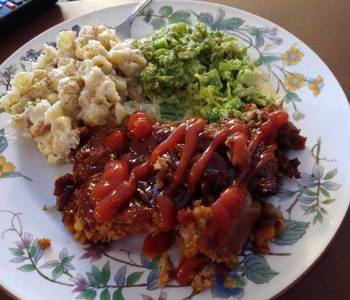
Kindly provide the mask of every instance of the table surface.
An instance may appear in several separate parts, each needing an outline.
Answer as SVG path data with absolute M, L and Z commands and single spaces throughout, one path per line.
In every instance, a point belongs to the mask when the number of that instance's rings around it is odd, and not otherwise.
M 349 49 L 350 41 L 350 0 L 339 0 L 335 1 L 323 0 L 292 1 L 288 0 L 217 0 L 211 2 L 216 2 L 234 6 L 246 10 L 270 20 L 283 27 L 301 39 L 308 45 L 323 59 L 333 72 L 342 86 L 346 94 L 350 97 L 350 53 Z M 306 299 L 310 300 L 317 299 L 327 300 L 350 299 L 349 279 L 350 275 L 350 259 L 348 259 L 350 251 L 350 243 L 348 238 L 350 234 L 350 216 L 348 213 L 342 226 L 333 242 L 315 266 L 291 288 L 277 299 L 283 300 Z M 62 21 L 97 9 L 123 2 L 125 0 L 101 0 L 97 1 L 85 0 L 86 1 L 67 2 L 56 5 L 21 28 L 12 32 L 9 36 L 1 37 L 0 56 L 0 64 L 13 52 L 36 35 Z M 0 299 L 9 300 L 10 298 L 0 291 Z

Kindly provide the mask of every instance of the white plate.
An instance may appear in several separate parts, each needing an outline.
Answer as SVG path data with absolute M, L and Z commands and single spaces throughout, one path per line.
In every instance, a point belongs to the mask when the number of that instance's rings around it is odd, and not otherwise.
M 348 137 L 350 130 L 349 106 L 346 97 L 332 73 L 314 52 L 294 36 L 278 26 L 257 16 L 234 8 L 201 2 L 179 1 L 157 1 L 151 5 L 152 10 L 147 18 L 139 17 L 134 24 L 133 31 L 135 37 L 148 35 L 155 27 L 178 21 L 196 22 L 199 18 L 214 29 L 227 31 L 237 36 L 240 42 L 250 46 L 248 53 L 267 69 L 276 88 L 285 100 L 285 106 L 297 125 L 308 138 L 306 150 L 293 153 L 302 161 L 300 169 L 303 173 L 303 179 L 286 183 L 283 192 L 272 200 L 279 205 L 288 221 L 286 233 L 276 241 L 271 250 L 277 255 L 262 256 L 247 252 L 241 259 L 241 269 L 231 273 L 238 287 L 231 289 L 225 288 L 219 277 L 216 286 L 211 290 L 193 297 L 193 299 L 208 299 L 213 296 L 221 298 L 266 299 L 273 297 L 289 286 L 311 266 L 323 252 L 340 226 L 349 204 L 350 190 L 347 180 L 350 176 L 350 141 Z M 112 248 L 96 247 L 84 248 L 75 242 L 62 224 L 58 213 L 46 212 L 42 209 L 44 205 L 54 205 L 53 188 L 55 177 L 71 167 L 53 167 L 48 165 L 33 143 L 22 138 L 8 125 L 9 117 L 1 113 L 0 160 L 0 199 L 0 231 L 4 232 L 0 241 L 0 284 L 21 299 L 122 299 L 190 299 L 190 288 L 169 287 L 162 290 L 156 289 L 158 272 L 155 261 L 151 263 L 140 257 L 140 242 L 136 239 L 118 242 Z M 30 67 L 28 60 L 35 57 L 44 43 L 53 41 L 60 30 L 73 28 L 77 30 L 83 24 L 97 24 L 116 25 L 130 10 L 133 5 L 123 5 L 102 10 L 64 22 L 43 33 L 18 50 L 1 66 L 0 93 L 5 92 L 9 77 L 17 70 Z M 38 250 L 35 239 L 48 236 L 53 242 L 52 247 L 46 251 Z M 99 283 L 98 287 L 90 287 L 93 279 Z M 16 170 L 11 172 L 13 164 Z

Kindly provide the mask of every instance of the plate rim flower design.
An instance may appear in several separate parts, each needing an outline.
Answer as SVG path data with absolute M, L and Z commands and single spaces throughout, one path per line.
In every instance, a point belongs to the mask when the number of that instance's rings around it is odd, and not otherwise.
M 265 65 L 270 72 L 280 72 L 279 76 L 275 74 L 278 89 L 285 89 L 284 101 L 292 110 L 291 114 L 295 122 L 303 122 L 310 116 L 302 112 L 298 106 L 303 100 L 295 91 L 302 88 L 308 90 L 307 98 L 318 97 L 329 84 L 326 78 L 332 78 L 335 87 L 346 102 L 345 95 L 332 73 L 319 57 L 306 45 L 287 31 L 271 22 L 253 14 L 239 9 L 217 4 L 202 2 L 202 10 L 193 10 L 191 15 L 192 6 L 198 7 L 198 1 L 154 1 L 158 11 L 152 14 L 146 12 L 138 19 L 152 28 L 174 21 L 188 21 L 193 17 L 203 21 L 214 30 L 230 31 L 247 43 L 258 53 L 256 65 Z M 35 272 L 48 281 L 71 287 L 76 294 L 72 296 L 81 299 L 126 299 L 131 294 L 123 294 L 123 288 L 144 286 L 148 287 L 156 281 L 158 274 L 156 262 L 147 261 L 140 255 L 140 263 L 134 263 L 136 254 L 127 250 L 126 259 L 121 259 L 109 254 L 108 249 L 102 254 L 95 249 L 87 247 L 78 260 L 87 259 L 98 262 L 104 261 L 103 265 L 91 264 L 91 270 L 84 272 L 74 265 L 77 260 L 77 254 L 70 255 L 66 247 L 59 248 L 55 259 L 49 260 L 45 249 L 41 249 L 32 233 L 24 231 L 24 223 L 18 210 L 0 207 L 1 212 L 12 216 L 8 226 L 0 223 L 7 235 L 15 233 L 20 239 L 7 245 L 11 254 L 10 261 L 18 266 L 19 270 L 25 273 Z M 328 218 L 326 207 L 332 206 L 335 201 L 332 195 L 344 187 L 336 181 L 338 177 L 338 162 L 328 158 L 327 140 L 314 136 L 310 143 L 310 156 L 314 161 L 312 166 L 301 168 L 308 171 L 299 182 L 289 183 L 290 189 L 283 189 L 272 201 L 280 201 L 282 206 L 288 203 L 284 210 L 289 216 L 286 233 L 276 239 L 275 243 L 279 248 L 286 247 L 286 251 L 271 254 L 280 257 L 288 256 L 292 251 L 291 247 L 306 234 L 309 227 L 322 222 L 323 218 Z M 224 284 L 221 278 L 217 278 L 217 283 L 211 291 L 213 297 L 224 298 L 244 298 L 245 289 L 254 289 L 251 285 L 247 286 L 247 280 L 259 284 L 271 282 L 280 275 L 274 269 L 276 265 L 270 266 L 268 260 L 245 249 L 239 266 L 230 274 L 233 284 L 230 289 Z M 3 154 L 10 144 L 4 128 L 0 128 L 0 182 L 6 180 L 26 181 L 30 184 L 35 184 L 30 174 L 16 169 L 15 156 L 10 152 L 6 151 L 9 156 Z M 27 45 L 36 44 L 39 40 L 49 42 L 46 37 L 50 36 L 60 28 L 64 28 L 76 22 L 81 24 L 88 18 L 94 18 L 94 12 L 61 23 L 44 32 L 18 50 L 1 65 L 1 77 L 6 72 L 5 67 L 10 68 L 16 57 L 20 60 L 19 68 L 26 68 L 26 54 L 34 54 L 38 49 L 28 49 Z M 320 73 L 311 78 L 294 68 L 306 57 L 312 56 L 322 61 L 324 70 L 328 73 L 324 79 Z M 270 294 L 275 297 L 293 284 L 314 265 L 330 244 L 340 227 L 336 225 L 336 229 L 318 254 L 297 278 Z M 149 294 L 147 290 L 142 290 L 138 297 L 146 300 L 159 299 L 172 299 L 173 292 L 167 289 Z M 261 46 L 272 49 L 275 45 L 280 46 L 284 42 L 279 36 L 280 31 L 291 40 L 296 41 L 278 54 L 261 51 Z M 263 27 L 248 25 L 242 14 L 269 26 Z M 299 208 L 306 214 L 300 219 L 292 220 L 291 212 Z M 123 7 L 130 7 L 131 4 L 122 4 L 95 12 L 100 15 L 106 14 L 108 10 Z M 127 273 L 126 265 L 147 270 Z M 201 297 L 189 294 L 182 299 L 206 299 L 210 294 Z M 111 270 L 110 265 L 112 261 L 125 264 L 118 268 Z M 346 214 L 346 212 L 336 220 L 340 225 Z M 63 284 L 58 283 L 60 278 L 66 278 Z M 6 287 L 0 275 L 0 282 Z M 247 27 L 241 27 L 244 22 Z M 11 72 L 5 75 L 11 77 Z M 324 168 L 323 163 L 327 165 L 327 169 Z M 349 201 L 347 201 L 347 211 L 349 206 Z M 191 9 L 185 10 L 186 5 Z M 324 147 L 327 154 L 323 154 Z M 305 49 L 308 53 L 304 55 Z

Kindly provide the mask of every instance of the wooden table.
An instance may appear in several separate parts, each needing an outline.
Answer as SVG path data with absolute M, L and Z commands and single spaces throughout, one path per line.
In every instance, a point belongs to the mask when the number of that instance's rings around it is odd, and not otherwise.
M 297 36 L 313 49 L 326 63 L 334 73 L 348 96 L 350 96 L 350 0 L 309 0 L 305 1 L 297 0 L 293 1 L 285 0 L 215 0 L 218 2 L 246 10 L 266 18 L 278 24 Z M 350 271 L 350 261 L 349 257 L 350 249 L 350 215 L 348 214 L 334 241 L 317 264 L 298 282 L 278 299 L 287 300 L 303 299 L 342 300 L 350 299 L 350 289 L 349 285 Z M 50 27 L 62 21 L 90 11 L 123 2 L 119 0 L 104 0 L 94 1 L 87 0 L 83 1 L 68 2 L 57 5 L 17 31 L 13 31 L 9 36 L 0 38 L 0 64 L 14 51 L 33 37 Z M 0 291 L 0 299 L 11 299 Z

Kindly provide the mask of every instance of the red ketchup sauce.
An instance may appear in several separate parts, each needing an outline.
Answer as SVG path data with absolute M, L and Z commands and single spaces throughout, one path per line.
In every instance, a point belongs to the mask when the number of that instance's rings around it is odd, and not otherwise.
M 151 119 L 145 114 L 141 112 L 137 112 L 133 114 L 129 117 L 128 124 L 128 132 L 130 136 L 140 139 L 147 137 L 151 135 L 153 131 L 153 127 L 154 123 L 152 119 Z
M 125 180 L 127 180 L 129 171 L 128 170 L 128 166 L 125 161 L 119 160 L 112 160 L 105 164 L 104 172 L 99 182 L 95 186 L 91 193 L 91 197 L 94 201 L 98 202 L 111 193 L 115 189 Z
M 194 222 L 195 221 L 195 217 L 192 210 L 188 209 L 182 209 L 178 211 L 177 215 L 177 219 L 179 223 L 183 225 L 187 225 Z
M 184 224 L 190 222 L 194 217 L 190 210 L 177 211 L 172 199 L 172 195 L 176 188 L 186 176 L 191 160 L 197 149 L 199 134 L 205 129 L 205 122 L 199 118 L 194 118 L 186 121 L 173 130 L 169 136 L 153 150 L 148 161 L 136 167 L 129 171 L 127 165 L 121 161 L 112 161 L 107 163 L 103 175 L 92 191 L 92 199 L 96 202 L 95 217 L 97 221 L 102 223 L 111 220 L 116 213 L 132 198 L 136 190 L 136 185 L 138 180 L 146 179 L 153 174 L 153 166 L 158 158 L 184 141 L 184 147 L 170 187 L 157 197 L 156 202 L 159 208 L 160 218 L 159 228 L 164 231 L 172 231 L 177 223 Z M 246 202 L 248 191 L 244 185 L 245 181 L 250 178 L 249 169 L 253 153 L 261 142 L 273 143 L 280 127 L 288 122 L 288 113 L 281 111 L 270 113 L 268 120 L 262 124 L 253 138 L 249 136 L 250 130 L 242 123 L 234 120 L 228 129 L 223 129 L 216 133 L 210 144 L 199 159 L 192 166 L 187 176 L 188 193 L 191 197 L 195 193 L 197 185 L 213 156 L 220 146 L 225 143 L 228 147 L 231 154 L 232 163 L 240 169 L 240 175 L 236 182 L 227 188 L 212 205 L 213 218 L 208 225 L 205 233 L 207 240 L 214 240 L 221 246 L 226 246 L 231 237 L 230 232 L 233 222 Z M 152 134 L 154 122 L 142 113 L 135 113 L 130 118 L 128 124 L 128 135 L 140 139 L 144 138 Z M 198 264 L 197 257 L 184 262 L 178 272 L 178 282 L 187 282 L 191 272 L 187 270 Z M 270 144 L 265 152 L 261 154 L 257 170 L 274 158 L 275 144 Z M 108 136 L 105 143 L 112 149 L 120 149 L 121 134 L 116 134 Z M 153 241 L 157 237 L 148 237 L 147 245 L 151 244 L 148 240 Z M 152 251 L 146 246 L 146 253 L 152 253 Z M 158 237 L 159 245 L 164 238 Z M 113 141 L 113 135 L 119 142 Z
M 246 132 L 242 130 L 235 131 L 228 139 L 227 144 L 230 146 L 233 163 L 241 169 L 241 173 L 236 182 L 226 189 L 212 205 L 213 218 L 207 227 L 206 234 L 209 239 L 215 238 L 220 246 L 226 246 L 230 239 L 230 231 L 233 221 L 241 209 L 245 204 L 248 195 L 248 191 L 242 183 L 252 176 L 262 167 L 274 158 L 274 151 L 277 149 L 275 144 L 269 145 L 264 153 L 261 154 L 260 161 L 251 174 L 248 174 L 251 157 L 258 146 L 261 142 L 270 143 L 274 141 L 280 127 L 288 122 L 288 113 L 281 111 L 270 113 L 268 120 L 261 125 L 256 136 L 255 135 L 248 146 Z
M 171 233 L 167 232 L 161 232 L 161 233 L 154 235 L 150 234 L 146 237 L 144 242 L 142 251 L 145 256 L 151 259 L 155 258 L 159 256 L 170 248 L 174 241 L 175 237 L 175 235 Z
M 176 223 L 176 208 L 171 198 L 170 197 L 163 194 L 162 194 L 157 197 L 156 202 L 159 208 L 160 217 L 160 221 L 159 228 L 165 231 L 169 231 L 173 229 L 175 227 Z
M 209 228 L 210 238 L 214 237 L 220 246 L 224 246 L 231 240 L 230 231 L 232 226 L 232 222 L 237 216 L 244 205 L 246 201 L 248 195 L 248 191 L 243 185 L 233 184 L 221 193 L 220 197 L 214 202 L 212 206 L 213 222 L 208 226 L 212 226 L 215 228 Z
M 117 130 L 106 137 L 104 143 L 105 146 L 115 152 L 120 152 L 124 149 L 126 141 L 126 139 L 124 133 L 119 130 Z
M 230 129 L 224 129 L 216 133 L 211 143 L 200 158 L 194 164 L 191 169 L 189 173 L 188 184 L 188 192 L 191 196 L 195 191 L 196 185 L 201 178 L 203 174 L 205 169 L 210 162 L 214 154 L 220 145 L 224 143 L 230 133 Z
M 191 282 L 196 271 L 201 269 L 201 268 L 207 261 L 204 257 L 200 257 L 199 255 L 187 258 L 183 258 L 179 266 L 175 271 L 176 275 L 176 281 L 181 285 L 189 285 Z
M 103 179 L 107 171 L 104 172 L 101 179 L 96 185 L 92 192 L 97 203 L 95 210 L 95 218 L 98 222 L 103 223 L 111 220 L 114 214 L 118 212 L 127 201 L 131 199 L 136 190 L 136 184 L 138 180 L 145 179 L 151 175 L 153 171 L 153 164 L 157 161 L 158 157 L 164 154 L 176 146 L 185 138 L 185 148 L 181 157 L 177 172 L 177 176 L 175 175 L 173 183 L 166 194 L 170 194 L 178 184 L 183 176 L 182 174 L 186 171 L 188 164 L 196 149 L 197 143 L 197 137 L 200 132 L 204 130 L 205 122 L 201 119 L 191 119 L 180 125 L 171 133 L 169 137 L 154 149 L 151 154 L 149 161 L 137 166 L 131 170 L 128 180 L 125 180 L 114 185 L 109 184 Z M 176 220 L 176 210 L 174 204 L 167 196 L 161 195 L 156 201 L 160 209 L 161 222 L 160 227 L 165 230 L 170 230 L 175 226 Z M 139 138 L 145 137 L 143 129 L 140 134 L 137 130 L 139 128 L 134 123 L 138 124 L 140 118 L 144 122 L 147 117 L 142 113 L 135 113 L 130 118 L 128 124 L 128 133 L 132 136 Z M 105 184 L 108 187 L 104 188 L 104 192 L 99 192 Z M 115 167 L 120 172 L 119 167 Z
M 176 141 L 185 139 L 185 145 L 172 182 L 169 188 L 156 198 L 156 202 L 158 206 L 161 220 L 159 227 L 166 231 L 172 230 L 176 225 L 176 219 L 177 211 L 172 199 L 172 195 L 176 188 L 184 177 L 191 159 L 196 151 L 198 140 L 198 135 L 205 129 L 205 122 L 201 119 L 191 119 L 186 122 L 185 131 L 181 125 L 175 130 L 173 135 L 170 135 L 168 139 L 158 146 L 152 154 L 150 158 L 155 157 L 155 153 L 162 155 L 177 145 Z M 158 151 L 157 148 L 161 148 Z
M 185 135 L 187 126 L 187 123 L 182 123 L 184 124 L 179 125 L 169 136 L 168 138 L 154 149 L 150 157 L 150 162 L 152 165 L 156 162 L 158 158 L 173 148 L 179 143 L 180 143 Z M 191 120 L 187 121 L 190 122 Z
M 261 125 L 258 133 L 249 145 L 249 150 L 252 154 L 253 153 L 258 145 L 263 141 L 267 143 L 272 142 L 276 137 L 278 131 L 280 127 L 288 122 L 288 113 L 283 111 L 275 111 L 277 112 L 272 112 L 269 116 L 268 120 Z
M 189 164 L 191 159 L 196 151 L 198 139 L 198 135 L 203 131 L 205 127 L 205 123 L 203 119 L 199 119 L 188 125 L 186 129 L 185 140 L 185 145 L 184 150 L 182 154 L 173 180 L 171 188 L 173 189 L 177 187 L 177 186 L 185 175 Z
M 241 171 L 241 177 L 245 175 L 248 170 L 248 169 L 250 162 L 251 155 L 248 149 L 247 140 L 248 140 L 247 135 L 243 132 L 236 132 L 228 138 L 226 142 L 226 144 L 230 147 L 231 153 L 231 158 L 232 164 L 239 167 Z

